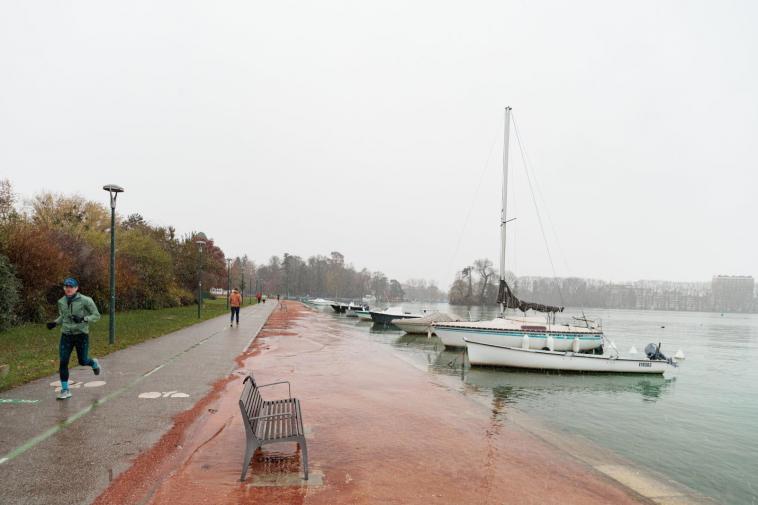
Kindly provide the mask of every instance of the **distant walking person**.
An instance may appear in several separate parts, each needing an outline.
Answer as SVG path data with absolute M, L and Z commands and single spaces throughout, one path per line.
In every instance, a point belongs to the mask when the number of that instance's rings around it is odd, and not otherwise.
M 261 293 L 259 292 L 256 293 L 257 303 L 259 304 L 261 303 L 262 297 Z
M 239 319 L 240 309 L 242 298 L 240 294 L 236 288 L 231 291 L 230 298 L 231 316 L 230 327 L 233 326 L 236 316 L 237 327 L 239 324 Z
M 265 304 L 267 299 L 267 297 L 264 293 L 262 296 L 262 300 L 263 304 Z
M 64 295 L 57 303 L 59 316 L 53 321 L 48 323 L 46 327 L 50 330 L 61 324 L 62 329 L 59 347 L 59 370 L 61 390 L 56 399 L 63 400 L 71 397 L 68 384 L 69 376 L 68 365 L 72 351 L 76 348 L 79 365 L 92 367 L 94 374 L 99 375 L 102 370 L 98 360 L 88 357 L 89 343 L 89 323 L 98 321 L 101 316 L 95 304 L 91 298 L 78 293 L 79 286 L 77 280 L 73 278 L 66 278 L 63 283 Z

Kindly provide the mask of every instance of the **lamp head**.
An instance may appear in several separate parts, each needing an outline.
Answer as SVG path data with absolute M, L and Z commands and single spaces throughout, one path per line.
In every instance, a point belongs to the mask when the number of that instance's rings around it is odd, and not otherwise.
M 115 209 L 116 205 L 116 199 L 118 194 L 125 191 L 123 187 L 113 184 L 110 184 L 103 186 L 104 190 L 109 192 L 110 196 L 110 204 L 112 209 Z

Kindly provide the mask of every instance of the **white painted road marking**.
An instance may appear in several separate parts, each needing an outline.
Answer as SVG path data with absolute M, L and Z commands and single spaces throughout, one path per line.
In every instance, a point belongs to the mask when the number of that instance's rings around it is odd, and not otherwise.
M 108 384 L 104 381 L 98 381 L 90 381 L 85 383 L 76 381 L 69 381 L 69 389 L 78 389 L 82 387 L 89 388 L 106 386 L 104 385 Z M 56 392 L 60 392 L 61 388 L 60 381 L 56 381 L 49 384 L 56 388 Z
M 188 398 L 189 396 L 188 394 L 176 391 L 170 391 L 166 392 L 144 392 L 139 394 L 138 398 L 146 399 L 169 398 Z

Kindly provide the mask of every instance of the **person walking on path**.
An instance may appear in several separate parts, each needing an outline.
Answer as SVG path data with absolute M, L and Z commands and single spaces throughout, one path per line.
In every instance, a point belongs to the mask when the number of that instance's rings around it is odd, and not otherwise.
M 238 290 L 236 288 L 231 291 L 230 298 L 231 316 L 230 327 L 233 326 L 236 316 L 237 327 L 239 324 L 239 319 L 240 309 L 242 298 Z
M 79 286 L 76 279 L 69 277 L 63 282 L 64 296 L 57 301 L 59 315 L 54 321 L 47 323 L 47 329 L 51 330 L 60 324 L 62 328 L 59 349 L 59 370 L 61 390 L 57 398 L 62 401 L 71 397 L 68 381 L 69 377 L 68 365 L 72 351 L 76 348 L 79 365 L 92 367 L 94 374 L 99 376 L 101 369 L 98 360 L 88 357 L 89 343 L 89 323 L 98 321 L 101 316 L 93 300 L 89 297 L 83 295 L 78 292 Z

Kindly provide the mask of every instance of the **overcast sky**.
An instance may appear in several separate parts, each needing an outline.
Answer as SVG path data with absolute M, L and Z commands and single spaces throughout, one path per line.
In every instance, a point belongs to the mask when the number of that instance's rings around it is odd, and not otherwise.
M 758 2 L 672 1 L 541 1 L 443 2 L 439 1 L 109 2 L 0 2 L 0 178 L 10 178 L 17 192 L 27 197 L 46 189 L 107 202 L 101 185 L 114 182 L 127 188 L 119 202 L 119 213 L 140 213 L 155 224 L 173 224 L 180 234 L 202 229 L 230 255 L 246 254 L 260 262 L 284 252 L 306 256 L 338 250 L 357 267 L 383 271 L 392 278 L 433 278 L 446 290 L 456 271 L 478 257 L 498 260 L 503 108 L 511 105 L 540 190 L 540 209 L 558 276 L 574 275 L 619 281 L 640 279 L 707 280 L 716 273 L 757 275 L 758 157 Z M 517 146 L 512 136 L 509 216 L 516 217 L 509 232 L 508 267 L 520 275 L 553 275 Z

